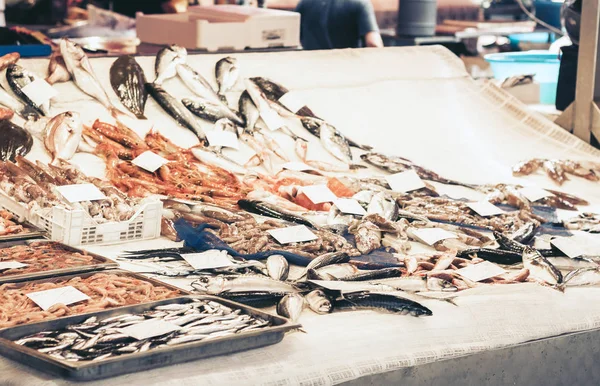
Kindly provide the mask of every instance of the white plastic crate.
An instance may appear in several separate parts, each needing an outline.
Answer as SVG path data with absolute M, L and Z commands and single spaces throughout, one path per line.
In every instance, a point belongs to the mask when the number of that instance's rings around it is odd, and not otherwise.
M 29 210 L 23 204 L 19 203 L 0 191 L 0 206 L 22 219 L 26 220 L 46 233 L 50 239 L 74 246 L 81 245 L 100 245 L 113 244 L 131 241 L 158 238 L 161 232 L 162 200 L 150 200 L 141 204 L 130 220 L 118 222 L 110 222 L 99 224 L 83 209 L 73 210 L 58 206 L 40 211 Z

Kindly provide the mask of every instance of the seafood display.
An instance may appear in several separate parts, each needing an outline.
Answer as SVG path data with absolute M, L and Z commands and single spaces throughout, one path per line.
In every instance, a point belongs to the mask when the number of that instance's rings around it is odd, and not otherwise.
M 122 272 L 116 273 L 92 273 L 85 276 L 66 277 L 21 283 L 0 285 L 0 297 L 2 306 L 0 308 L 0 328 L 8 327 L 71 315 L 93 312 L 115 307 L 130 305 L 171 298 L 181 295 L 181 291 L 176 290 L 166 285 L 159 285 L 130 274 Z M 91 298 L 80 303 L 68 306 L 62 303 L 58 303 L 44 311 L 26 295 L 30 293 L 64 287 L 72 286 Z
M 551 159 L 530 159 L 532 160 L 523 161 L 512 167 L 513 175 L 518 176 L 524 176 L 532 174 L 541 169 L 546 173 L 549 178 L 553 180 L 556 184 L 561 185 L 569 179 L 568 175 L 576 176 L 594 182 L 600 181 L 600 163 L 591 161 L 579 161 Z
M 245 313 L 240 309 L 234 309 L 212 300 L 195 299 L 188 303 L 175 303 L 160 305 L 142 313 L 125 314 L 104 318 L 92 317 L 77 325 L 69 325 L 64 329 L 56 331 L 46 331 L 17 339 L 15 343 L 55 358 L 71 362 L 100 361 L 104 359 L 151 351 L 157 349 L 213 340 L 247 332 L 259 331 L 272 326 L 270 321 Z M 160 321 L 173 326 L 173 330 L 150 338 L 138 339 L 126 334 L 124 329 L 153 321 Z
M 0 210 L 0 236 L 15 235 L 26 233 L 31 231 L 22 225 L 18 224 L 17 220 L 14 215 L 9 212 L 4 210 Z

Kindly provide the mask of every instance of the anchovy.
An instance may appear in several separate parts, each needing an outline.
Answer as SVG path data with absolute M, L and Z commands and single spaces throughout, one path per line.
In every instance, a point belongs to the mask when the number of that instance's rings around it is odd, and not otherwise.
M 374 293 L 358 293 L 354 294 L 346 294 L 335 300 L 334 307 L 337 310 L 373 309 L 386 312 L 397 313 L 404 315 L 409 314 L 413 316 L 427 316 L 432 315 L 432 311 L 426 307 L 414 301 L 391 295 Z
M 201 143 L 205 145 L 209 145 L 204 131 L 197 121 L 195 117 L 184 105 L 171 95 L 159 85 L 154 83 L 146 83 L 146 88 L 148 92 L 169 115 L 175 119 L 178 123 L 194 132 L 199 138 Z
M 307 226 L 311 228 L 317 228 L 317 226 L 310 221 L 300 216 L 288 211 L 282 209 L 274 205 L 262 201 L 254 200 L 243 200 L 238 200 L 238 206 L 242 209 L 252 213 L 258 214 L 291 222 Z

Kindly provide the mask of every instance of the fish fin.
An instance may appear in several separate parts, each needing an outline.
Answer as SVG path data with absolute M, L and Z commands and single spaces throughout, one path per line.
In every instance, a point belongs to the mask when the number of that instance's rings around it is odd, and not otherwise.
M 361 144 L 358 143 L 346 137 L 346 140 L 349 146 L 357 148 L 365 151 L 369 151 L 373 150 L 373 147 L 369 145 Z
M 350 164 L 349 166 L 350 170 L 354 170 L 363 169 L 367 168 L 367 166 L 358 164 Z
M 250 158 L 244 165 L 245 166 L 258 166 L 262 163 L 262 159 L 260 158 L 258 154 L 256 154 Z
M 148 119 L 145 115 L 141 113 L 142 114 L 136 114 L 137 119 L 142 120 L 146 120 Z

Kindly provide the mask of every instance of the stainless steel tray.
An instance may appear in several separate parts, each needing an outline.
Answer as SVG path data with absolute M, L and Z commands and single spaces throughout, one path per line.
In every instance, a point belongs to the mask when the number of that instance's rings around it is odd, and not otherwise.
M 83 253 L 93 257 L 94 261 L 93 264 L 60 269 L 51 270 L 25 274 L 9 275 L 4 275 L 0 271 L 0 284 L 7 283 L 11 283 L 65 275 L 116 268 L 118 268 L 118 263 L 115 262 L 105 257 L 63 244 L 59 243 L 65 249 L 75 253 Z M 0 248 L 5 248 L 18 245 L 28 244 L 34 240 L 20 240 L 1 243 Z M 37 242 L 44 241 L 57 243 L 49 240 L 35 240 Z
M 174 364 L 262 347 L 280 342 L 287 331 L 300 328 L 300 324 L 294 324 L 286 319 L 268 314 L 259 310 L 234 302 L 208 295 L 195 295 L 109 310 L 92 314 L 74 316 L 10 328 L 0 331 L 0 354 L 18 362 L 48 373 L 79 381 L 88 381 L 106 378 L 133 372 L 143 371 Z M 18 345 L 14 341 L 26 336 L 43 331 L 64 329 L 67 325 L 80 323 L 91 316 L 97 316 L 101 318 L 130 313 L 140 313 L 162 304 L 191 302 L 193 298 L 212 300 L 233 308 L 238 308 L 251 315 L 270 320 L 273 326 L 262 329 L 206 341 L 192 342 L 171 347 L 153 349 L 143 353 L 127 354 L 99 361 L 71 362 L 57 359 L 33 349 Z
M 21 223 L 22 226 L 31 231 L 29 232 L 0 236 L 0 242 L 29 239 L 36 238 L 45 238 L 45 233 L 33 225 L 28 223 Z

